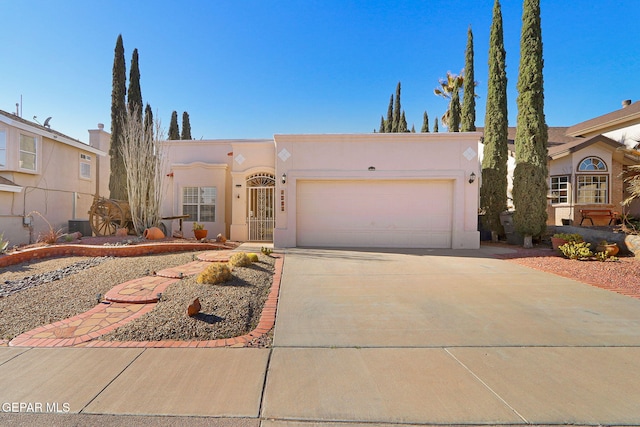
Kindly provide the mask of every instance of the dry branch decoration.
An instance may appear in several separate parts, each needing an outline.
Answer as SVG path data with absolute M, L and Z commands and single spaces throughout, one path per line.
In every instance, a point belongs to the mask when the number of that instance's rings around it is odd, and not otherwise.
M 139 119 L 140 115 L 138 111 L 141 107 L 136 105 L 133 111 L 128 107 L 122 122 L 121 151 L 127 174 L 128 186 L 127 190 L 132 219 L 135 230 L 138 235 L 142 234 L 146 228 L 159 226 L 161 220 L 160 209 L 164 193 L 164 169 L 166 158 L 161 141 L 164 137 L 159 120 L 154 121 L 153 125 L 145 127 L 144 122 Z

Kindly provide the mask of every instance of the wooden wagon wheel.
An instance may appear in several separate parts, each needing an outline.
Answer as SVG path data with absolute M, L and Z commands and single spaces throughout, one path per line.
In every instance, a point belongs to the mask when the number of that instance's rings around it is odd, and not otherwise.
M 97 236 L 103 236 L 114 235 L 117 229 L 126 226 L 126 221 L 125 216 L 123 211 L 119 205 L 113 201 L 108 199 L 97 199 L 94 203 L 90 211 L 90 225 L 94 234 Z

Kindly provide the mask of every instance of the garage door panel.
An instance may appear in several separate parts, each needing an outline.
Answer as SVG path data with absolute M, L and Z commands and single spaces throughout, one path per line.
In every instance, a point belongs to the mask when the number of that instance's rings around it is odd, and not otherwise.
M 449 181 L 406 180 L 402 181 L 298 181 L 297 186 L 296 202 L 297 208 L 297 246 L 325 246 L 348 247 L 366 246 L 373 247 L 416 247 L 451 248 L 453 182 Z

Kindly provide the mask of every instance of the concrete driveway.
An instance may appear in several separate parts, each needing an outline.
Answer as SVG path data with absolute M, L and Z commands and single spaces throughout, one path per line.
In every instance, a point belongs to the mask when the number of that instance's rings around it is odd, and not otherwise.
M 393 252 L 298 249 L 287 251 L 272 353 L 261 415 L 267 419 L 300 421 L 452 424 L 517 423 L 640 424 L 640 301 L 490 257 L 491 248 L 478 251 L 421 251 Z

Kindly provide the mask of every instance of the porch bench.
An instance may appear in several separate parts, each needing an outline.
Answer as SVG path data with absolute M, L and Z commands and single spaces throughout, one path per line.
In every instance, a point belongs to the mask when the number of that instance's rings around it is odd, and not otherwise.
M 586 219 L 590 220 L 592 225 L 594 225 L 593 218 L 595 216 L 609 217 L 609 225 L 616 222 L 619 217 L 619 213 L 614 211 L 610 209 L 580 209 L 581 216 L 581 220 L 580 225 L 582 225 L 584 220 Z

